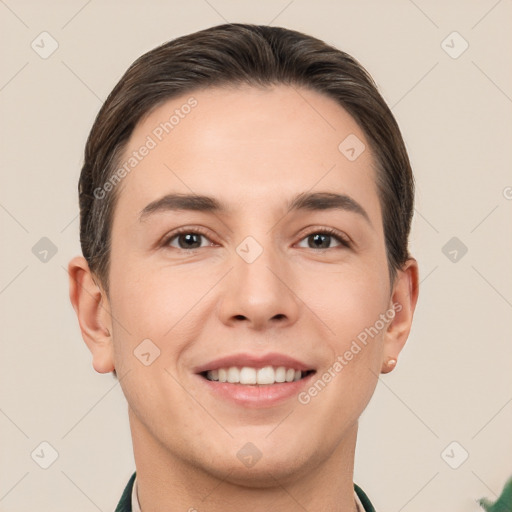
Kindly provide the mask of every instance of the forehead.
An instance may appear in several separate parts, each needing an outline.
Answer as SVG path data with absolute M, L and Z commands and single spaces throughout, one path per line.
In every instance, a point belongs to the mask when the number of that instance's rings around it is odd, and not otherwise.
M 352 194 L 375 217 L 380 215 L 375 184 L 374 162 L 366 137 L 353 118 L 334 100 L 317 92 L 293 86 L 280 85 L 262 89 L 246 86 L 237 88 L 213 88 L 195 91 L 170 100 L 157 107 L 136 126 L 120 163 L 128 171 L 122 181 L 117 208 L 128 214 L 129 209 L 139 212 L 147 204 L 162 195 L 173 192 L 204 194 L 218 197 L 222 202 L 241 208 L 257 205 L 270 208 L 273 203 L 278 205 L 297 193 L 320 190 Z

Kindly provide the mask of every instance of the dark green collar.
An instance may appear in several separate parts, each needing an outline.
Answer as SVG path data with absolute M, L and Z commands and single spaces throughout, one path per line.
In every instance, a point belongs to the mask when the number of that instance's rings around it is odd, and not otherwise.
M 131 500 L 132 490 L 136 475 L 136 472 L 134 472 L 124 490 L 120 501 L 115 510 L 115 512 L 132 512 Z M 376 512 L 368 497 L 360 487 L 354 483 L 354 489 L 362 503 L 365 509 L 365 512 Z
M 354 488 L 356 493 L 361 501 L 362 504 L 365 510 L 365 512 L 376 512 L 375 509 L 370 501 L 368 497 L 365 493 L 358 485 L 354 483 Z
M 136 475 L 136 472 L 134 472 L 124 490 L 120 500 L 114 512 L 132 512 L 132 508 L 131 499 L 132 490 Z

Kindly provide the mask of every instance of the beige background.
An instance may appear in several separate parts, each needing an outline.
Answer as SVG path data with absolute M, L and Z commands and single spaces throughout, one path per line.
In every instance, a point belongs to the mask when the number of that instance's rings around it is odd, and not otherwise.
M 508 0 L 450 1 L 316 1 L 290 0 L 247 2 L 204 0 L 155 2 L 80 0 L 49 2 L 4 0 L 0 2 L 2 55 L 0 89 L 2 187 L 0 193 L 2 260 L 0 279 L 1 330 L 0 377 L 0 511 L 113 511 L 134 466 L 125 400 L 118 383 L 109 375 L 95 374 L 68 298 L 66 264 L 79 251 L 77 185 L 85 140 L 101 103 L 134 58 L 169 39 L 226 21 L 268 24 L 302 30 L 354 55 L 372 73 L 401 126 L 415 171 L 418 191 L 411 247 L 420 264 L 422 284 L 414 328 L 395 371 L 382 377 L 374 397 L 361 419 L 354 479 L 368 494 L 380 512 L 477 512 L 476 498 L 487 496 L 494 499 L 512 472 L 512 348 L 511 344 L 512 280 L 512 177 L 511 173 L 512 109 L 512 2 Z M 60 47 L 45 60 L 30 45 L 46 30 Z M 31 250 L 43 236 L 49 238 L 59 251 L 42 263 Z M 45 471 L 35 461 L 44 440 L 59 454 L 57 460 Z M 454 236 L 468 248 L 454 263 L 453 247 L 442 248 Z M 470 47 L 456 59 L 452 57 L 466 41 Z M 470 457 L 456 470 L 449 466 L 459 464 L 466 451 Z M 46 458 L 52 450 L 43 446 Z

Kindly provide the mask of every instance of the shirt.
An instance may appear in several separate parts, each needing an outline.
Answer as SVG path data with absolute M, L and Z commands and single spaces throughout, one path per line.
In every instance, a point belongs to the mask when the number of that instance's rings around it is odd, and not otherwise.
M 138 500 L 137 491 L 136 472 L 134 472 L 129 481 L 115 510 L 115 512 L 141 512 L 140 504 Z M 368 497 L 361 488 L 354 483 L 354 500 L 355 500 L 358 512 L 376 512 Z

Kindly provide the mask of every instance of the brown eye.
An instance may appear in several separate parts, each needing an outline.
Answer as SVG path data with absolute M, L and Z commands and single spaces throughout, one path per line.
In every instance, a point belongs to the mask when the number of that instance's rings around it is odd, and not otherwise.
M 190 233 L 186 234 L 181 234 L 176 237 L 179 246 L 183 249 L 193 249 L 201 247 L 201 240 L 202 235 L 194 233 Z
M 183 230 L 172 234 L 167 238 L 163 245 L 169 247 L 181 250 L 192 250 L 213 245 L 206 235 L 200 232 L 191 230 Z M 203 241 L 208 241 L 208 243 L 203 243 Z
M 307 240 L 307 248 L 318 249 L 328 249 L 338 247 L 350 247 L 350 243 L 345 239 L 341 236 L 330 230 L 326 230 L 322 231 L 316 231 L 309 234 L 301 240 Z
M 317 249 L 326 249 L 331 247 L 331 242 L 336 238 L 328 234 L 322 233 L 318 233 L 307 236 L 307 238 L 309 247 Z

